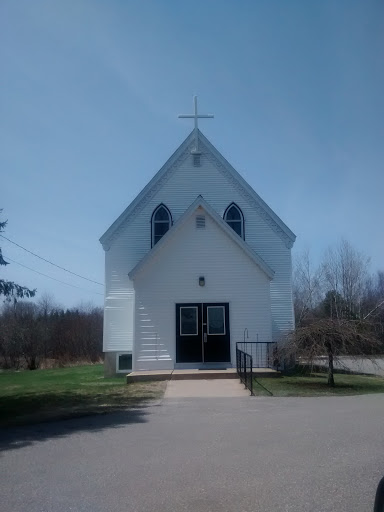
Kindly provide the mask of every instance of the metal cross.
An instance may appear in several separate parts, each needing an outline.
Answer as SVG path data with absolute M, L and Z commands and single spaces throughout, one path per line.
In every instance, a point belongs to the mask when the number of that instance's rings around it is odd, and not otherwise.
M 197 105 L 197 96 L 193 96 L 194 102 L 194 114 L 186 115 L 180 115 L 177 117 L 182 118 L 193 118 L 194 120 L 195 143 L 195 148 L 193 151 L 194 153 L 198 153 L 198 119 L 205 118 L 214 118 L 214 115 L 208 114 L 210 115 L 206 115 L 198 114 Z

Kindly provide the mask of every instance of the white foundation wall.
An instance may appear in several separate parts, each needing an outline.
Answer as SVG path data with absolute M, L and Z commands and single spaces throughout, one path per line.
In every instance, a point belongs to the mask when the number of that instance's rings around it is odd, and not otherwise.
M 135 325 L 134 370 L 173 369 L 176 355 L 176 322 L 175 315 L 176 303 L 196 302 L 200 303 L 217 302 L 229 302 L 231 346 L 231 362 L 235 365 L 235 341 L 242 341 L 245 327 L 249 332 L 249 339 L 255 339 L 258 333 L 260 341 L 272 341 L 272 326 L 270 302 L 270 280 L 264 273 L 222 229 L 206 214 L 206 229 L 196 229 L 194 214 L 183 227 L 137 275 L 134 282 L 135 290 Z M 205 276 L 205 287 L 198 286 L 199 276 Z

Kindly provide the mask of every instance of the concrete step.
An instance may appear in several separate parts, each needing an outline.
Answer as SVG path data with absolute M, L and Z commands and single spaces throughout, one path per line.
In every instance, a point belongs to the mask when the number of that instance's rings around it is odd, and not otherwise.
M 219 369 L 215 370 L 199 369 L 177 370 L 173 370 L 172 376 L 172 380 L 191 380 L 214 379 L 234 379 L 238 378 L 237 373 L 235 368 L 231 368 L 227 369 Z
M 227 369 L 219 369 L 215 370 L 199 369 L 156 370 L 150 371 L 134 371 L 127 375 L 127 383 L 134 382 L 168 380 L 191 380 L 224 379 L 238 379 L 236 368 L 229 368 Z M 275 378 L 281 376 L 281 372 L 268 368 L 260 368 L 252 370 L 255 378 Z

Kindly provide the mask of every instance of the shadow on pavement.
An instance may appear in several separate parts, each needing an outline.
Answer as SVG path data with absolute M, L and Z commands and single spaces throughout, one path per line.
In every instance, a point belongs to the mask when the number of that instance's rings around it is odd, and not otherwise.
M 157 403 L 147 403 L 127 409 L 121 410 L 117 412 L 111 412 L 49 422 L 23 426 L 0 428 L 0 452 L 22 448 L 39 442 L 43 442 L 49 439 L 67 437 L 82 432 L 94 433 L 99 432 L 105 429 L 117 428 L 121 428 L 134 423 L 146 423 L 150 414 L 149 406 L 154 407 Z

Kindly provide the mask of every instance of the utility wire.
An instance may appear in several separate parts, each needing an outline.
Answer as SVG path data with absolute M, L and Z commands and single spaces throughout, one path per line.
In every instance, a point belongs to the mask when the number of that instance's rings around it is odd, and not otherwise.
M 76 288 L 87 292 L 103 296 L 103 294 L 101 293 L 85 289 L 60 280 L 40 272 L 27 266 L 16 261 L 7 256 L 6 259 L 11 261 L 27 269 L 43 276 L 49 278 L 62 284 Z
M 3 235 L 0 235 L 1 237 L 5 239 L 9 242 L 40 259 L 58 268 L 67 272 L 80 278 L 99 285 L 104 286 L 103 284 L 90 279 L 82 276 L 71 271 L 52 262 L 42 257 L 31 251 L 11 240 Z

